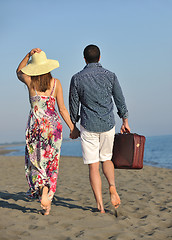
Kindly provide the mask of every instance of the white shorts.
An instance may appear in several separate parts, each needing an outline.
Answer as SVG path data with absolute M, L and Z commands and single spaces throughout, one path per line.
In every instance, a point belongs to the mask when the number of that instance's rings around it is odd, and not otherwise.
M 100 161 L 103 162 L 107 160 L 111 160 L 112 156 L 113 145 L 114 141 L 115 130 L 115 126 L 110 130 L 106 132 L 92 132 L 88 131 L 83 127 L 80 124 L 81 140 L 82 152 L 84 164 L 90 164 L 95 163 Z

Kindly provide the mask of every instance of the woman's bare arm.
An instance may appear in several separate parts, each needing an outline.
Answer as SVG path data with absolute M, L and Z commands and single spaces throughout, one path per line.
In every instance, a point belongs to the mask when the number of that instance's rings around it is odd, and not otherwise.
M 28 86 L 30 84 L 31 78 L 31 77 L 25 74 L 21 71 L 22 68 L 26 66 L 28 62 L 30 57 L 35 53 L 38 52 L 38 53 L 42 50 L 38 48 L 35 48 L 31 50 L 23 59 L 20 63 L 16 71 L 18 79 L 23 82 Z
M 63 96 L 63 92 L 61 84 L 59 80 L 57 80 L 56 83 L 56 96 L 57 104 L 59 112 L 63 119 L 70 129 L 70 134 L 71 138 L 73 138 L 74 139 L 79 137 L 80 133 L 79 131 L 72 122 L 70 118 L 70 116 L 65 106 Z

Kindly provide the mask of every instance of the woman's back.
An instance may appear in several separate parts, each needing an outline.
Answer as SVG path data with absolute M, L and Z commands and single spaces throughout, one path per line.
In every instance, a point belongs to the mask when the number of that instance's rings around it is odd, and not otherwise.
M 53 79 L 53 86 L 52 88 L 49 96 L 43 94 L 47 94 L 47 92 L 43 93 L 41 93 L 41 96 L 35 89 L 35 95 L 31 96 L 30 95 L 31 110 L 29 116 L 29 118 L 26 132 L 29 138 L 31 137 L 33 132 L 37 132 L 37 133 L 42 140 L 50 137 L 51 135 L 52 141 L 57 141 L 57 139 L 61 139 L 61 135 L 62 129 L 61 120 L 58 113 L 55 108 L 55 103 L 56 101 L 54 95 L 53 97 L 55 87 L 56 85 L 56 81 L 57 80 Z M 31 140 L 30 138 L 29 143 Z

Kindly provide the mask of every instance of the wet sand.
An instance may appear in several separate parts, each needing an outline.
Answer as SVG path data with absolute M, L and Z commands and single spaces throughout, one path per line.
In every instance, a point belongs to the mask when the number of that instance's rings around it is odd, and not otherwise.
M 106 213 L 103 214 L 96 212 L 96 205 L 92 191 L 89 184 L 88 173 L 88 167 L 83 164 L 82 158 L 72 157 L 61 157 L 60 162 L 60 169 L 57 190 L 52 205 L 52 209 L 49 216 L 43 216 L 40 212 L 41 209 L 40 204 L 37 200 L 30 200 L 24 195 L 28 188 L 24 172 L 24 157 L 14 157 L 0 156 L 0 174 L 1 178 L 0 187 L 0 240 L 20 240 L 40 239 L 43 240 L 74 240 L 72 239 L 104 240 L 108 239 L 113 240 L 129 240 L 148 239 L 159 240 L 172 239 L 172 170 L 146 166 L 141 170 L 115 170 L 116 182 L 117 189 L 121 199 L 121 206 L 116 210 L 111 206 L 106 178 L 101 173 L 103 186 L 103 197 Z
M 13 149 L 13 150 L 6 149 L 6 148 L 15 146 L 17 146 L 12 144 L 10 145 L 1 145 L 0 148 L 0 155 L 4 155 L 12 152 L 16 152 L 18 150 Z

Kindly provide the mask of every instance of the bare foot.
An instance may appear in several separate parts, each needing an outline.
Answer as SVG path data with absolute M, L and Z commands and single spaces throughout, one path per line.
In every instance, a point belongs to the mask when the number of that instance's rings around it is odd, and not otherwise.
M 49 215 L 51 208 L 51 200 L 48 199 L 48 187 L 44 187 L 42 193 L 41 206 L 45 211 L 44 215 Z
M 97 207 L 98 207 L 98 211 L 101 213 L 105 213 L 104 207 L 102 206 L 100 205 L 102 204 L 98 204 Z
M 49 215 L 51 209 L 51 205 L 50 207 L 45 208 L 47 209 L 43 208 L 44 210 L 43 215 Z
M 118 208 L 121 202 L 120 203 L 120 198 L 116 190 L 115 186 L 110 186 L 109 191 L 110 191 L 110 195 L 112 206 L 113 204 L 115 208 Z
M 100 210 L 99 209 L 100 213 L 105 213 L 105 210 Z

